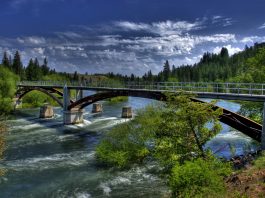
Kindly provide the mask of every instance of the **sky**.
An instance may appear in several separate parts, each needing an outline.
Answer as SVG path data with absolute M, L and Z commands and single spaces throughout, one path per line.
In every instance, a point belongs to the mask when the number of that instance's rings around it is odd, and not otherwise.
M 41 63 L 46 56 L 50 67 L 62 72 L 97 73 L 103 73 L 112 72 L 130 75 L 131 73 L 142 75 L 150 69 L 155 74 L 162 70 L 164 62 L 168 60 L 171 65 L 179 66 L 183 64 L 192 64 L 199 61 L 204 52 L 219 53 L 222 47 L 226 47 L 231 55 L 244 49 L 245 45 L 251 46 L 256 42 L 265 42 L 265 0 L 259 0 L 179 0 L 0 0 L 0 55 L 6 51 L 12 55 L 16 50 L 20 51 L 23 63 L 26 66 L 30 58 L 38 58 Z

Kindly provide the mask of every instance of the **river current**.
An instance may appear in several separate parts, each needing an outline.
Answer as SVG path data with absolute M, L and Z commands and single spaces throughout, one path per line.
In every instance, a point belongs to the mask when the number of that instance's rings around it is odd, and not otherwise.
M 18 110 L 17 115 L 7 121 L 9 128 L 6 137 L 7 144 L 8 146 L 4 156 L 4 160 L 0 163 L 0 167 L 5 168 L 7 172 L 4 177 L 0 177 L 0 198 L 15 198 L 22 197 L 28 198 L 35 197 L 40 198 L 45 197 L 49 198 L 56 197 L 71 197 L 75 198 L 100 197 L 162 197 L 168 190 L 163 180 L 155 173 L 156 165 L 150 164 L 143 166 L 135 166 L 129 170 L 119 171 L 108 168 L 99 167 L 96 162 L 95 157 L 95 148 L 106 131 L 110 130 L 113 126 L 129 120 L 120 118 L 122 106 L 131 106 L 135 111 L 155 102 L 152 100 L 130 97 L 128 101 L 112 104 L 108 102 L 103 102 L 103 113 L 91 115 L 91 105 L 85 109 L 84 124 L 72 126 L 63 126 L 62 121 L 62 112 L 61 108 L 55 108 L 55 117 L 52 119 L 39 119 L 39 108 Z M 222 157 L 229 158 L 233 154 L 239 155 L 245 152 L 253 151 L 258 147 L 257 143 L 248 137 L 224 124 L 222 124 L 223 130 L 206 145 Z M 217 104 L 230 110 L 236 112 L 240 110 L 240 105 L 236 103 L 224 101 L 219 101 Z M 233 145 L 234 153 L 233 153 L 227 144 Z

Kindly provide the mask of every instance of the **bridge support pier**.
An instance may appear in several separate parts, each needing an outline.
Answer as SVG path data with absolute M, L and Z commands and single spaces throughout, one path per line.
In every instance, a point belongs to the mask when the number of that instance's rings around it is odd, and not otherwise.
M 83 98 L 83 90 L 80 89 L 79 91 L 77 88 L 76 93 L 76 100 L 79 100 Z
M 14 99 L 13 97 L 13 102 L 14 110 L 18 108 L 21 108 L 22 106 L 22 99 L 19 99 L 15 97 Z
M 122 110 L 122 118 L 132 118 L 132 107 L 126 106 L 127 107 L 123 107 Z
M 99 113 L 103 111 L 102 104 L 99 103 L 95 103 L 93 104 L 92 113 Z
M 53 107 L 50 105 L 45 104 L 45 105 L 40 108 L 40 116 L 38 117 L 43 118 L 52 118 L 54 115 Z
M 72 109 L 69 111 L 64 111 L 63 114 L 63 120 L 65 125 L 71 125 L 76 124 L 83 123 L 83 115 L 84 111 L 79 109 Z
M 262 128 L 261 143 L 261 149 L 264 150 L 265 150 L 265 103 L 264 101 L 263 114 L 263 123 Z

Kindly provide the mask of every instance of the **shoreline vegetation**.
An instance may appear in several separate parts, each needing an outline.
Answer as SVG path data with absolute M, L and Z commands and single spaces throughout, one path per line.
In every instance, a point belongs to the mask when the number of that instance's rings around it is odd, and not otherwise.
M 1 162 L 5 149 L 6 145 L 5 142 L 5 138 L 6 126 L 3 121 L 0 121 L 0 162 Z M 0 169 L 0 177 L 4 175 L 5 171 L 5 170 Z
M 107 99 L 107 102 L 112 103 L 126 102 L 130 99 L 129 98 L 128 96 L 120 96 L 116 97 Z
M 221 127 L 218 121 L 218 116 L 222 113 L 220 108 L 215 111 L 211 109 L 213 103 L 207 104 L 199 104 L 190 100 L 191 95 L 182 94 L 176 97 L 172 94 L 167 94 L 168 102 L 160 106 L 151 106 L 139 111 L 134 120 L 117 126 L 108 132 L 96 148 L 96 157 L 99 163 L 111 167 L 115 167 L 119 169 L 128 168 L 134 164 L 144 164 L 151 160 L 158 162 L 161 176 L 165 181 L 171 190 L 171 197 L 201 197 L 218 196 L 226 193 L 224 178 L 232 173 L 232 167 L 230 163 L 223 162 L 214 156 L 210 150 L 204 150 L 203 145 L 220 131 Z M 209 121 L 212 127 L 205 127 Z
M 248 154 L 242 158 L 235 156 L 229 161 L 214 156 L 212 152 L 208 150 L 201 150 L 201 146 L 220 131 L 220 126 L 214 121 L 219 112 L 210 111 L 211 104 L 206 104 L 199 107 L 198 104 L 189 101 L 189 96 L 184 95 L 177 97 L 168 95 L 170 102 L 165 105 L 149 105 L 145 109 L 139 110 L 134 120 L 117 126 L 107 133 L 96 148 L 96 157 L 99 165 L 107 168 L 122 169 L 127 169 L 137 164 L 141 164 L 146 165 L 150 162 L 156 162 L 158 173 L 170 189 L 170 192 L 164 197 L 225 197 L 229 198 L 248 197 L 262 197 L 265 192 L 265 187 L 264 183 L 265 175 L 265 153 L 253 154 Z M 213 124 L 211 129 L 203 126 L 209 121 Z M 180 101 L 183 105 L 179 105 Z

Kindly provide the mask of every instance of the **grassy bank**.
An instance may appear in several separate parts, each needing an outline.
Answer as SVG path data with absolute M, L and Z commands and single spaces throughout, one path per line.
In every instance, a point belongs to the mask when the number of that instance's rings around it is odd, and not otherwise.
M 128 101 L 129 97 L 127 96 L 120 96 L 116 97 L 107 99 L 108 102 L 111 103 L 126 102 Z

